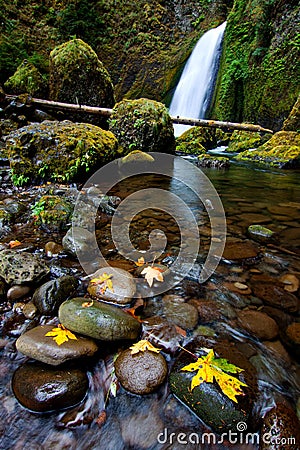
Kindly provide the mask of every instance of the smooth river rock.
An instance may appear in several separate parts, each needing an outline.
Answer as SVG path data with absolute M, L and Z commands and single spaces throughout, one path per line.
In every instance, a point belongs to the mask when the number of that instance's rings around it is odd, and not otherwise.
M 49 281 L 41 286 L 35 290 L 32 300 L 39 312 L 45 315 L 50 315 L 56 313 L 61 303 L 73 295 L 78 284 L 78 281 L 74 277 L 70 276 L 62 276 L 62 277 Z
M 93 297 L 103 299 L 106 301 L 118 304 L 123 305 L 130 303 L 136 291 L 136 285 L 133 276 L 127 271 L 123 269 L 112 267 L 105 267 L 98 270 L 93 274 L 92 279 L 96 279 L 101 277 L 105 273 L 108 275 L 112 275 L 111 279 L 113 286 L 113 292 L 109 289 L 103 289 L 103 284 L 98 284 L 90 282 L 87 289 L 88 293 Z
M 150 393 L 157 389 L 162 384 L 166 377 L 168 369 L 167 368 L 167 364 L 165 359 L 161 354 L 152 352 L 148 350 L 131 355 L 131 350 L 127 349 L 119 355 L 115 362 L 115 372 L 118 379 L 123 387 L 132 393 L 141 395 Z
M 46 264 L 37 256 L 33 254 L 25 252 L 19 252 L 11 250 L 2 250 L 0 253 L 0 276 L 9 284 L 16 284 L 20 285 L 26 283 L 37 282 L 48 274 L 50 270 Z
M 262 312 L 253 310 L 244 310 L 238 312 L 238 322 L 241 327 L 246 331 L 257 338 L 261 340 L 271 340 L 276 338 L 278 334 L 279 329 L 277 324 L 274 319 L 273 319 L 266 314 Z
M 163 312 L 167 319 L 168 320 L 179 326 L 184 329 L 194 329 L 198 322 L 198 312 L 196 308 L 191 304 L 185 303 L 183 298 L 179 296 L 173 295 L 168 295 L 163 297 L 163 303 L 164 307 Z
M 16 342 L 16 346 L 17 350 L 25 355 L 44 363 L 56 366 L 70 360 L 91 356 L 98 350 L 97 344 L 91 339 L 81 336 L 76 336 L 78 340 L 71 339 L 58 346 L 51 336 L 44 336 L 54 327 L 51 325 L 45 325 L 36 327 L 26 332 L 19 337 Z
M 82 401 L 86 394 L 89 385 L 86 373 L 80 369 L 74 368 L 59 369 L 36 362 L 31 363 L 29 362 L 22 365 L 15 371 L 12 381 L 12 388 L 15 396 L 21 404 L 30 410 L 37 412 L 47 412 L 60 409 L 64 409 L 77 404 Z
M 66 301 L 59 307 L 59 320 L 65 327 L 77 333 L 97 339 L 108 341 L 113 341 L 125 339 L 135 339 L 139 336 L 141 329 L 141 323 L 119 307 L 94 300 L 89 299 L 82 297 L 78 297 Z M 88 303 L 91 306 L 84 306 Z
M 84 228 L 80 227 L 71 227 L 68 231 L 62 240 L 63 249 L 75 256 L 82 258 L 87 261 L 94 257 L 96 249 L 96 243 L 94 234 Z

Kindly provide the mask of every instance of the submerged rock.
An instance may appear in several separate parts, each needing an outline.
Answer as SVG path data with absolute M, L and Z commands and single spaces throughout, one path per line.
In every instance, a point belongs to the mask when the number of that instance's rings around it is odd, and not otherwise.
M 245 370 L 239 374 L 232 374 L 248 385 L 248 387 L 243 387 L 244 395 L 237 396 L 237 404 L 229 399 L 221 390 L 215 381 L 211 383 L 204 382 L 197 386 L 191 391 L 191 381 L 196 372 L 180 371 L 184 366 L 196 361 L 186 352 L 181 352 L 176 360 L 171 372 L 169 379 L 170 388 L 174 395 L 177 397 L 187 406 L 208 426 L 218 433 L 234 430 L 239 422 L 250 422 L 253 403 L 256 397 L 257 391 L 257 386 L 256 373 L 254 368 L 236 347 L 228 342 L 221 342 L 217 343 L 211 339 L 200 337 L 186 347 L 192 353 L 201 356 L 205 354 L 201 348 L 210 348 L 214 346 L 215 354 L 220 357 L 225 358 L 231 363 Z
M 273 239 L 274 232 L 265 227 L 261 225 L 250 225 L 248 228 L 248 233 L 251 238 L 259 242 L 268 242 Z
M 165 358 L 160 354 L 149 351 L 140 352 L 132 355 L 130 349 L 127 349 L 119 355 L 115 362 L 115 369 L 116 375 L 123 387 L 132 393 L 142 395 L 151 393 L 161 385 L 165 379 L 167 374 L 167 364 Z
M 173 296 L 170 295 L 163 297 L 163 313 L 170 322 L 183 328 L 184 329 L 194 329 L 198 322 L 198 312 L 196 308 L 191 304 L 185 303 L 183 298 L 175 295 Z
M 197 157 L 197 165 L 200 167 L 207 167 L 220 169 L 224 169 L 229 167 L 230 166 L 230 162 L 229 158 L 225 157 L 211 156 L 213 155 L 207 154 L 206 153 Z
M 74 277 L 70 276 L 64 276 L 53 280 L 49 281 L 41 286 L 35 290 L 32 300 L 35 305 L 38 309 L 40 313 L 47 315 L 55 314 L 57 311 L 61 303 L 73 295 L 78 284 L 78 281 Z
M 127 271 L 122 269 L 111 267 L 105 267 L 98 270 L 93 274 L 92 279 L 100 279 L 104 274 L 111 275 L 110 279 L 113 287 L 113 291 L 109 288 L 102 289 L 105 283 L 99 283 L 90 281 L 87 290 L 91 297 L 102 299 L 106 301 L 118 304 L 123 305 L 130 303 L 136 291 L 136 285 L 133 276 Z
M 140 333 L 141 325 L 138 321 L 118 307 L 101 302 L 95 301 L 82 297 L 78 297 L 66 301 L 59 307 L 59 320 L 65 327 L 75 332 L 97 339 L 108 341 L 112 341 L 124 339 L 136 339 Z M 90 306 L 84 306 L 89 302 Z
M 251 310 L 244 310 L 238 312 L 238 322 L 242 329 L 261 340 L 271 340 L 275 338 L 278 334 L 279 329 L 277 324 L 274 319 L 273 319 L 263 312 Z
M 69 367 L 65 369 L 52 368 L 41 363 L 33 362 L 35 363 L 26 363 L 22 365 L 15 371 L 12 381 L 12 388 L 15 396 L 22 405 L 30 410 L 37 412 L 45 412 L 67 408 L 75 405 L 82 401 L 86 394 L 88 387 L 88 379 L 86 373 L 79 369 Z
M 47 265 L 35 255 L 25 252 L 19 252 L 11 250 L 2 250 L 0 253 L 0 276 L 9 284 L 22 284 L 32 282 L 37 282 L 47 275 L 50 271 Z
M 96 249 L 94 248 L 95 242 L 95 238 L 93 234 L 85 228 L 79 227 L 71 227 L 68 231 L 62 240 L 63 249 L 70 253 L 74 256 L 82 257 L 83 259 L 88 260 L 94 257 Z
M 300 302 L 298 298 L 293 294 L 285 290 L 284 287 L 275 281 L 272 283 L 268 281 L 258 280 L 252 280 L 251 284 L 254 294 L 266 304 L 292 313 L 299 311 L 300 306 Z
M 265 438 L 260 440 L 260 450 L 277 450 L 287 448 L 290 450 L 298 450 L 300 443 L 300 423 L 294 410 L 282 403 L 279 403 L 268 411 L 263 419 L 263 423 L 261 431 L 261 435 Z
M 222 257 L 227 260 L 237 261 L 244 260 L 251 260 L 257 258 L 259 254 L 259 248 L 255 245 L 250 242 L 244 241 L 246 242 L 227 242 L 223 253 Z
M 26 332 L 19 337 L 16 342 L 16 346 L 17 350 L 27 356 L 50 365 L 59 365 L 69 360 L 72 360 L 84 357 L 92 356 L 97 351 L 98 347 L 93 340 L 82 336 L 77 336 L 77 339 L 70 339 L 59 346 L 51 336 L 46 336 L 46 334 L 52 330 L 53 326 L 51 325 L 47 325 L 45 326 L 38 326 Z

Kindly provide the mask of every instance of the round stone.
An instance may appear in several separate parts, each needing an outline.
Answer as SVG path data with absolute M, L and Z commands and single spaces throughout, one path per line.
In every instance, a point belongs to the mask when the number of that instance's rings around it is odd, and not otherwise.
M 239 324 L 244 330 L 258 338 L 262 340 L 271 340 L 275 338 L 278 334 L 278 326 L 274 319 L 273 319 L 263 312 L 250 310 L 238 311 L 238 320 Z
M 106 267 L 98 270 L 94 273 L 90 282 L 87 289 L 89 294 L 93 297 L 100 298 L 110 302 L 116 303 L 121 305 L 130 303 L 136 291 L 136 285 L 133 276 L 126 270 L 114 267 Z M 110 280 L 112 284 L 113 290 L 107 286 L 106 282 L 100 282 L 104 274 L 111 276 Z
M 136 354 L 131 355 L 131 350 L 127 349 L 119 355 L 115 362 L 115 369 L 116 375 L 122 386 L 127 390 L 135 394 L 143 395 L 151 393 L 161 385 L 165 379 L 167 374 L 167 364 L 165 358 L 161 355 L 147 350 Z
M 32 363 L 25 363 L 16 370 L 13 376 L 12 383 L 12 388 L 15 396 L 22 405 L 30 410 L 38 412 L 47 412 L 60 409 L 64 409 L 75 405 L 82 401 L 86 394 L 88 387 L 88 379 L 86 373 L 79 369 L 73 368 L 59 369 L 44 365 L 41 363 L 34 362 Z

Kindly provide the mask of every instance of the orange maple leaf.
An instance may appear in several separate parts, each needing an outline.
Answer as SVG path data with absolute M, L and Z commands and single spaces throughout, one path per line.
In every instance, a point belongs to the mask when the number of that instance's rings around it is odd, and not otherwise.
M 157 267 L 148 266 L 150 267 L 148 267 L 144 268 L 140 275 L 145 275 L 145 278 L 149 286 L 151 287 L 153 283 L 154 279 L 155 279 L 158 281 L 163 282 L 164 280 L 161 269 Z

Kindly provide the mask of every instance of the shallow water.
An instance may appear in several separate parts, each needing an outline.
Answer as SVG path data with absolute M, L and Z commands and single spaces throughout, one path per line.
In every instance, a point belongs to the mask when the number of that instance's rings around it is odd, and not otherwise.
M 234 341 L 249 357 L 254 355 L 260 357 L 262 369 L 258 376 L 260 395 L 255 409 L 260 418 L 277 401 L 283 399 L 294 407 L 300 393 L 299 366 L 291 351 L 289 364 L 279 359 L 260 342 L 234 326 L 234 318 L 237 310 L 264 306 L 254 296 L 232 291 L 226 283 L 240 282 L 251 285 L 251 277 L 255 270 L 277 279 L 284 273 L 292 273 L 300 278 L 300 197 L 299 172 L 293 171 L 265 170 L 232 164 L 229 170 L 223 171 L 208 169 L 203 171 L 212 182 L 222 201 L 227 218 L 227 241 L 238 242 L 247 240 L 247 226 L 258 222 L 277 233 L 278 239 L 275 244 L 261 246 L 260 257 L 248 263 L 222 261 L 210 279 L 201 286 L 197 281 L 197 274 L 193 273 L 169 292 L 181 295 L 185 299 L 198 298 L 216 301 L 222 310 L 222 318 L 209 326 L 217 336 Z M 106 407 L 107 420 L 102 426 L 96 421 L 104 406 L 107 375 L 111 369 L 112 355 L 117 349 L 103 352 L 103 359 L 91 362 L 89 369 L 90 390 L 83 404 L 68 411 L 39 415 L 28 411 L 16 401 L 11 388 L 11 378 L 14 371 L 26 358 L 16 352 L 14 344 L 19 328 L 3 337 L 6 345 L 2 351 L 0 365 L 1 386 L 0 391 L 1 426 L 0 448 L 4 450 L 35 449 L 55 450 L 134 449 L 138 450 L 163 449 L 221 449 L 247 450 L 259 448 L 256 444 L 218 442 L 219 437 L 215 435 L 201 444 L 201 435 L 209 431 L 199 419 L 170 394 L 166 383 L 154 394 L 142 397 L 129 394 L 120 388 L 115 399 L 110 397 Z M 150 186 L 166 189 L 182 198 L 195 215 L 198 223 L 201 240 L 200 253 L 196 265 L 201 265 L 209 249 L 211 229 L 206 207 L 193 192 L 176 179 L 176 164 L 173 179 L 162 179 L 158 177 L 138 177 L 115 187 L 112 193 L 123 198 L 135 191 Z M 177 255 L 181 244 L 178 227 L 169 214 L 153 209 L 149 209 L 136 216 L 131 229 L 132 240 L 141 249 L 149 248 L 148 235 L 152 229 L 163 229 L 169 239 L 165 252 L 165 261 Z M 20 238 L 24 246 L 39 252 L 47 240 L 53 240 L 52 236 L 40 230 L 33 230 L 32 224 L 28 223 L 20 227 L 16 226 L 2 241 Z M 107 239 L 102 242 L 102 251 L 109 260 L 120 260 L 118 254 L 113 249 L 108 224 L 100 231 Z M 60 261 L 61 267 L 71 269 L 79 278 L 84 274 L 76 261 L 64 256 Z M 188 436 L 196 432 L 199 436 L 200 444 L 178 444 L 178 435 L 183 432 Z M 158 311 L 162 300 L 160 296 L 149 301 L 143 315 L 148 318 L 154 311 Z M 53 237 L 58 243 L 62 236 L 58 233 Z M 191 338 L 195 332 L 188 332 L 187 341 Z M 168 364 L 172 365 L 172 357 L 167 355 Z M 13 193 L 22 197 L 22 189 Z M 294 320 L 299 321 L 299 315 L 294 315 Z

